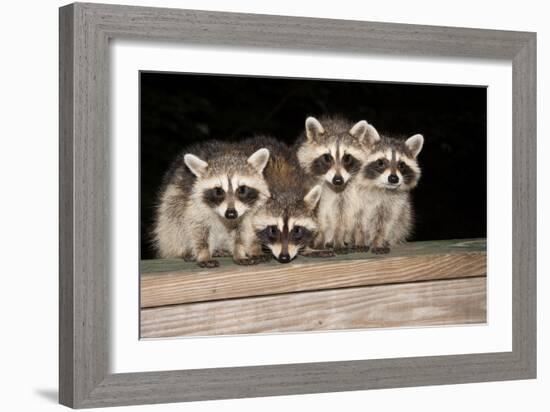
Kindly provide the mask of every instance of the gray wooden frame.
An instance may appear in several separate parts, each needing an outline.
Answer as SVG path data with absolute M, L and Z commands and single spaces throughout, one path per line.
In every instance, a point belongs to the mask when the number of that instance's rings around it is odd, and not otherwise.
M 60 350 L 60 403 L 76 408 L 280 395 L 535 378 L 536 372 L 536 34 L 532 33 L 335 20 L 77 3 L 60 8 Z M 251 47 L 422 55 L 505 59 L 513 63 L 513 346 L 512 352 L 262 366 L 117 374 L 109 374 L 108 327 L 108 195 L 109 153 L 108 118 L 109 40 L 114 38 L 174 41 L 204 45 L 235 45 Z

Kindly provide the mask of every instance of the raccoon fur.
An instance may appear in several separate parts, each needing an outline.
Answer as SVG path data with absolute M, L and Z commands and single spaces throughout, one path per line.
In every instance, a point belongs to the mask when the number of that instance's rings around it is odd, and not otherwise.
M 249 264 L 258 263 L 261 251 L 257 244 L 250 217 L 254 211 L 264 203 L 270 195 L 268 187 L 263 177 L 263 171 L 269 159 L 269 152 L 265 147 L 251 152 L 245 146 L 217 141 L 210 141 L 187 149 L 178 156 L 165 176 L 163 186 L 160 192 L 153 235 L 156 248 L 161 258 L 183 258 L 187 260 L 196 260 L 200 267 L 215 267 L 220 263 L 212 258 L 215 253 L 228 253 L 232 255 L 235 262 L 241 264 Z
M 248 142 L 255 147 L 267 147 L 270 152 L 270 157 L 264 172 L 264 176 L 268 184 L 271 196 L 257 211 L 253 218 L 253 224 L 259 240 L 264 248 L 269 250 L 280 263 L 287 263 L 294 259 L 299 253 L 319 256 L 330 253 L 323 251 L 313 251 L 309 247 L 317 230 L 317 224 L 315 212 L 321 193 L 321 186 L 315 184 L 315 180 L 305 174 L 299 165 L 294 152 L 286 145 L 272 138 L 264 137 Z
M 417 184 L 421 176 L 421 171 L 417 161 L 417 157 L 422 149 L 424 141 L 423 135 L 417 134 L 405 140 L 385 136 L 381 136 L 377 133 L 372 133 L 368 135 L 369 145 L 368 154 L 358 179 L 355 189 L 363 200 L 360 230 L 356 237 L 356 242 L 370 248 L 373 253 L 388 253 L 391 247 L 406 240 L 410 234 L 413 226 L 413 212 L 410 196 L 410 192 Z
M 296 144 L 296 152 L 300 165 L 307 174 L 317 179 L 318 183 L 322 184 L 322 192 L 317 211 L 319 231 L 314 243 L 315 248 L 333 248 L 338 253 L 346 253 L 353 245 L 353 237 L 360 212 L 361 202 L 357 196 L 357 192 L 350 189 L 365 162 L 367 136 L 376 130 L 363 119 L 355 124 L 340 117 L 326 117 L 319 120 L 313 117 L 307 117 L 305 124 L 305 132 L 301 135 Z

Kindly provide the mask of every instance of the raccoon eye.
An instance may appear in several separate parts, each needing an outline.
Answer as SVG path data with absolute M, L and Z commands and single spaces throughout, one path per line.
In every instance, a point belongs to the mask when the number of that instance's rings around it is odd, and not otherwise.
M 405 169 L 406 168 L 406 164 L 402 161 L 401 160 L 398 164 L 398 167 L 401 171 Z
M 296 240 L 300 240 L 304 235 L 304 228 L 300 226 L 296 226 L 292 229 L 292 233 L 291 234 L 293 239 Z
M 350 164 L 352 160 L 352 156 L 349 154 L 345 154 L 342 159 L 342 161 L 344 165 L 348 165 Z
M 267 232 L 269 236 L 273 238 L 277 237 L 279 231 L 277 226 L 273 225 L 267 227 Z
M 215 189 L 214 187 L 214 192 L 215 196 L 219 198 L 223 196 L 224 196 L 225 192 L 224 191 L 221 187 L 216 187 Z
M 377 166 L 382 167 L 386 166 L 385 165 L 385 163 L 383 159 L 378 159 L 377 162 Z
M 323 153 L 322 158 L 325 163 L 330 163 L 332 159 L 332 156 L 329 154 L 324 154 Z
M 247 194 L 248 192 L 248 187 L 243 185 L 237 188 L 237 194 L 241 196 L 243 196 Z

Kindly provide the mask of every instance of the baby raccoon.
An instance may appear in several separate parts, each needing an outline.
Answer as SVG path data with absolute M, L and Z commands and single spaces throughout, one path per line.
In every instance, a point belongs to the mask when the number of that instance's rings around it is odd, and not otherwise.
M 270 194 L 262 173 L 269 159 L 269 152 L 265 147 L 253 152 L 247 152 L 244 147 L 234 144 L 212 141 L 187 149 L 177 157 L 165 177 L 164 184 L 160 194 L 154 230 L 154 238 L 158 253 L 163 258 L 183 258 L 187 260 L 196 260 L 200 267 L 216 267 L 220 263 L 212 258 L 215 253 L 228 252 L 233 255 L 235 262 L 241 264 L 259 263 L 260 248 L 255 246 L 255 237 L 250 217 L 253 211 L 263 204 Z
M 367 158 L 358 180 L 357 190 L 363 199 L 361 222 L 362 220 L 362 229 L 356 241 L 370 247 L 373 253 L 388 253 L 391 246 L 406 240 L 412 229 L 413 222 L 412 207 L 409 193 L 417 184 L 422 174 L 417 162 L 417 157 L 423 147 L 424 139 L 422 135 L 417 134 L 405 140 L 400 140 L 373 133 L 368 136 L 370 146 Z
M 353 236 L 360 211 L 361 203 L 355 191 L 349 189 L 364 163 L 366 155 L 365 147 L 367 134 L 374 133 L 375 129 L 364 120 L 354 124 L 342 118 L 334 117 L 323 118 L 319 121 L 313 117 L 307 117 L 305 124 L 305 132 L 299 139 L 297 143 L 297 157 L 302 168 L 310 175 L 316 178 L 318 182 L 322 183 L 323 189 L 317 212 L 319 228 L 319 233 L 314 242 L 316 248 L 334 247 L 336 252 L 345 253 L 353 244 Z
M 255 147 L 267 147 L 270 152 L 270 159 L 264 171 L 264 175 L 269 187 L 271 196 L 264 205 L 260 207 L 253 218 L 254 226 L 259 240 L 264 248 L 268 249 L 280 263 L 288 263 L 300 253 L 315 256 L 327 254 L 327 251 L 314 251 L 309 248 L 317 229 L 315 210 L 321 194 L 321 189 L 320 185 L 314 186 L 314 180 L 305 175 L 301 169 L 293 152 L 284 144 L 274 139 L 265 137 L 254 141 Z

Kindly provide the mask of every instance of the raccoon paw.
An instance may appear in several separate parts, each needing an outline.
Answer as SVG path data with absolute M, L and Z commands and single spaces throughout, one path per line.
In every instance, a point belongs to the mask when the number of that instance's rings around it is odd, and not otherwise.
M 339 255 L 352 253 L 354 251 L 350 248 L 346 247 L 339 247 L 334 249 L 335 254 Z
M 334 251 L 332 250 L 313 250 L 309 251 L 305 251 L 301 253 L 303 256 L 310 257 L 319 258 L 332 257 L 336 255 Z
M 218 257 L 216 258 L 225 257 L 231 257 L 231 254 L 229 252 L 225 251 L 215 251 L 213 255 L 213 257 Z
M 354 252 L 357 253 L 365 253 L 369 251 L 369 246 L 355 246 L 353 249 Z
M 266 259 L 262 255 L 258 256 L 254 256 L 246 258 L 239 259 L 235 259 L 234 262 L 239 265 L 255 265 L 266 261 Z
M 206 268 L 214 268 L 219 266 L 219 261 L 215 260 L 208 260 L 204 261 L 200 261 L 196 263 L 199 267 Z
M 258 263 L 270 261 L 272 257 L 272 255 L 270 254 L 264 254 L 260 255 L 252 256 L 251 259 L 255 259 Z
M 190 255 L 183 255 L 183 257 L 182 257 L 185 262 L 194 262 L 196 260 L 194 256 L 189 254 Z
M 372 247 L 371 251 L 375 254 L 386 254 L 390 252 L 390 250 L 389 246 L 383 246 L 379 247 Z

